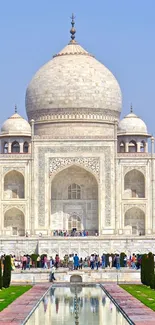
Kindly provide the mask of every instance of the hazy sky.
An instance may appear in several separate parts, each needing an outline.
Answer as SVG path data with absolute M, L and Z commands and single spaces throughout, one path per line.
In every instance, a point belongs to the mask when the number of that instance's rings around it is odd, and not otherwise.
M 70 18 L 73 11 L 76 16 L 76 38 L 80 44 L 90 52 L 94 54 L 96 58 L 106 65 L 114 74 L 119 82 L 122 90 L 123 100 L 122 117 L 129 112 L 130 103 L 132 102 L 135 113 L 144 119 L 147 124 L 150 133 L 155 134 L 155 21 L 155 0 L 79 0 L 75 1 L 65 0 L 54 1 L 50 0 L 6 0 L 0 2 L 0 114 L 0 124 L 13 113 L 15 103 L 17 104 L 19 113 L 26 118 L 25 107 L 25 93 L 27 85 L 36 71 L 56 53 L 64 47 L 69 42 Z

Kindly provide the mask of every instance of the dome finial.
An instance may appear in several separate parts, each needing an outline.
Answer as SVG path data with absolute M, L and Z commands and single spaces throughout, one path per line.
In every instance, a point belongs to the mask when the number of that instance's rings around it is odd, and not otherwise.
M 130 109 L 130 113 L 133 113 L 133 107 L 131 102 Z
M 17 105 L 15 103 L 15 115 L 17 112 Z
M 72 14 L 71 21 L 71 23 L 72 27 L 70 31 L 71 36 L 71 40 L 70 43 L 76 43 L 75 38 L 76 29 L 74 28 L 75 22 L 75 18 L 74 14 Z

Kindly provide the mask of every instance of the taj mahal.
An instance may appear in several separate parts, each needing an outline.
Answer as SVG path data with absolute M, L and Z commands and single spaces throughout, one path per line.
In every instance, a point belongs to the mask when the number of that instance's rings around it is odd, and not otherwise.
M 34 252 L 64 255 L 70 253 L 77 253 L 84 258 L 93 252 L 99 254 L 125 251 L 126 253 L 155 251 L 155 166 L 154 139 L 148 132 L 145 122 L 136 115 L 136 108 L 130 107 L 128 115 L 121 119 L 122 97 L 121 90 L 115 77 L 109 70 L 90 53 L 85 50 L 76 40 L 76 35 L 74 16 L 72 16 L 71 38 L 68 44 L 48 62 L 39 69 L 29 84 L 26 91 L 26 109 L 28 121 L 18 114 L 16 106 L 14 114 L 3 123 L 0 134 L 0 173 L 1 177 L 0 196 L 0 253 L 29 254 Z M 54 236 L 55 230 L 65 230 L 70 234 L 73 229 L 87 232 L 87 237 L 71 236 L 66 237 Z

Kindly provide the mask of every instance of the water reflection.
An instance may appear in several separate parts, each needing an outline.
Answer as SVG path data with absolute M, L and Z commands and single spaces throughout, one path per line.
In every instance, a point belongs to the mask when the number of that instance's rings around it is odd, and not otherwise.
M 48 325 L 52 324 L 59 325 L 102 325 L 100 324 L 109 325 L 127 325 L 128 323 L 123 317 L 121 313 L 117 310 L 115 306 L 105 294 L 100 287 L 87 287 L 78 286 L 74 287 L 70 287 L 62 288 L 58 287 L 54 288 L 52 287 L 47 295 L 43 299 L 39 306 L 25 325 L 41 325 L 45 324 Z

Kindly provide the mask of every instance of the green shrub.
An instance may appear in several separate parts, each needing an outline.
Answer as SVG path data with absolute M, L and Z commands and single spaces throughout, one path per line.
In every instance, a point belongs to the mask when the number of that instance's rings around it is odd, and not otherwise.
M 148 261 L 147 276 L 147 285 L 150 286 L 151 280 L 152 275 L 154 275 L 154 255 L 150 252 L 149 251 L 148 257 Z
M 146 263 L 147 258 L 147 254 L 143 254 L 142 256 L 141 267 L 141 280 L 142 284 L 146 285 L 146 265 L 147 261 Z
M 37 259 L 39 255 L 37 254 L 33 254 L 30 256 L 32 261 L 32 265 L 36 265 L 34 266 L 37 267 Z
M 2 263 L 0 259 L 0 288 L 1 290 L 3 286 L 3 282 L 2 271 Z
M 11 278 L 11 257 L 8 255 L 5 256 L 4 265 L 3 280 L 3 286 L 4 288 L 8 288 L 10 286 Z
M 151 289 L 155 289 L 155 274 L 152 274 L 151 276 L 150 283 L 150 287 Z

